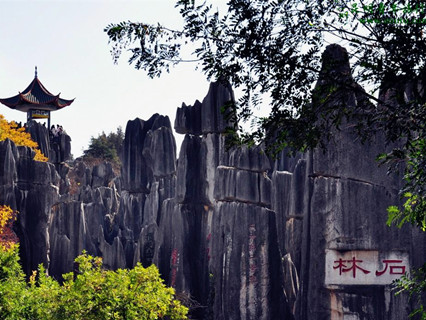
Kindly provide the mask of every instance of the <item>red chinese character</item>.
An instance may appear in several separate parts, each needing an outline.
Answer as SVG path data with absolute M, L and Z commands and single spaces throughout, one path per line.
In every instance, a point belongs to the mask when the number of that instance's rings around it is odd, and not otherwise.
M 346 268 L 346 265 L 343 263 L 347 260 L 342 260 L 340 257 L 339 260 L 334 261 L 334 263 L 338 263 L 338 265 L 337 266 L 333 266 L 333 269 L 339 269 L 339 275 L 343 274 L 342 273 L 343 268 Z
M 387 271 L 389 264 L 394 264 L 398 264 L 403 262 L 403 260 L 383 260 L 383 262 L 385 265 L 384 270 L 380 271 L 377 270 L 376 272 L 376 276 L 380 276 L 384 274 Z M 390 269 L 389 273 L 392 274 L 397 274 L 401 275 L 405 274 L 405 266 L 391 265 L 390 265 Z
M 172 254 L 171 261 L 172 259 L 171 264 L 173 265 L 177 265 L 179 258 L 179 254 L 177 249 L 173 249 Z
M 365 274 L 367 274 L 371 272 L 367 270 L 360 267 L 357 263 L 361 263 L 364 261 L 362 260 L 358 260 L 354 257 L 350 260 L 342 260 L 341 258 L 333 262 L 338 264 L 332 268 L 335 269 L 339 269 L 339 275 L 343 274 L 341 273 L 343 272 L 347 272 L 352 271 L 353 278 L 357 277 L 356 276 L 356 269 L 362 270 L 361 271 Z M 351 263 L 351 264 L 350 268 L 344 263 Z

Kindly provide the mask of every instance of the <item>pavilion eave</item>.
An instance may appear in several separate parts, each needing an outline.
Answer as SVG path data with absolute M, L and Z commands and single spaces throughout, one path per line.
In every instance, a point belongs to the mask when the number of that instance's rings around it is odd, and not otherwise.
M 59 109 L 57 107 L 53 105 L 41 104 L 20 104 L 12 108 L 23 112 L 27 112 L 30 110 L 36 110 L 55 111 Z

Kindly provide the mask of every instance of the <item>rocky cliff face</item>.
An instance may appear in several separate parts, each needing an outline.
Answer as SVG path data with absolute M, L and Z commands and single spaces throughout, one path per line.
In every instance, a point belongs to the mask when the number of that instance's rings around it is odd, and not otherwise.
M 380 275 L 381 271 L 386 269 L 385 261 L 393 261 L 396 273 L 400 273 L 403 263 L 413 265 L 416 255 L 426 256 L 421 250 L 414 250 L 411 240 L 412 232 L 408 226 L 400 230 L 386 226 L 386 207 L 399 202 L 398 192 L 401 179 L 399 175 L 387 175 L 385 167 L 377 167 L 374 160 L 377 155 L 386 151 L 383 137 L 379 134 L 369 143 L 363 145 L 359 143 L 350 123 L 344 123 L 341 130 L 333 133 L 334 138 L 329 144 L 325 153 L 320 150 L 311 151 L 306 156 L 306 171 L 307 182 L 305 190 L 308 201 L 303 201 L 302 249 L 301 269 L 299 273 L 301 284 L 301 290 L 297 303 L 297 314 L 302 319 L 408 319 L 406 296 L 395 297 L 389 286 L 377 285 L 387 274 Z M 327 57 L 331 56 L 341 62 L 341 70 L 350 70 L 346 50 L 336 46 L 330 46 L 324 55 L 324 64 L 328 64 Z M 348 94 L 344 99 L 349 109 L 362 100 L 354 94 Z M 402 252 L 405 253 L 396 259 L 388 257 Z M 378 260 L 378 264 L 368 263 Z M 290 212 L 290 216 L 299 214 Z M 378 258 L 372 257 L 378 253 Z
M 17 229 L 20 238 L 24 266 L 27 274 L 41 262 L 47 266 L 50 274 L 56 277 L 72 270 L 74 258 L 83 250 L 102 257 L 106 268 L 132 267 L 140 260 L 145 267 L 155 262 L 167 284 L 172 286 L 192 304 L 191 316 L 195 319 L 295 319 L 306 320 L 329 319 L 407 319 L 411 306 L 404 295 L 395 297 L 390 290 L 390 281 L 404 270 L 424 263 L 425 237 L 410 228 L 396 229 L 386 227 L 386 207 L 399 201 L 398 195 L 400 176 L 387 176 L 384 168 L 378 168 L 374 159 L 384 148 L 380 135 L 367 145 L 360 145 L 347 123 L 336 133 L 325 152 L 316 150 L 290 158 L 284 156 L 274 162 L 265 155 L 260 147 L 226 149 L 223 133 L 228 124 L 221 116 L 220 108 L 233 99 L 232 88 L 220 83 L 213 83 L 204 101 L 178 108 L 174 126 L 177 133 L 186 134 L 177 161 L 176 146 L 169 118 L 156 114 L 147 121 L 136 119 L 127 123 L 121 174 L 116 174 L 107 162 L 90 167 L 78 160 L 72 163 L 63 163 L 67 156 L 45 147 L 53 164 L 33 161 L 31 150 L 6 141 L 0 143 L 0 201 L 20 211 Z M 336 71 L 348 76 L 349 67 L 344 49 L 332 45 L 325 55 L 341 62 Z M 30 130 L 42 147 L 45 132 L 34 123 Z M 346 99 L 348 107 L 361 100 L 349 95 Z M 69 140 L 64 138 L 64 147 L 64 151 Z
M 71 138 L 65 133 L 54 139 L 50 136 L 49 131 L 46 127 L 33 120 L 28 122 L 28 126 L 27 130 L 30 134 L 33 140 L 37 142 L 41 151 L 49 160 L 49 162 L 56 164 L 61 163 L 67 161 L 71 159 Z
M 1 193 L 0 197 L 1 203 L 8 205 L 12 208 L 19 211 L 19 223 L 16 230 L 20 240 L 20 247 L 24 271 L 28 273 L 37 268 L 38 264 L 41 263 L 48 265 L 49 259 L 48 255 L 49 251 L 49 235 L 47 230 L 49 218 L 49 214 L 52 207 L 59 199 L 58 188 L 60 178 L 53 164 L 45 162 L 33 161 L 34 153 L 31 149 L 24 147 L 17 147 L 9 139 L 0 143 L 0 183 Z

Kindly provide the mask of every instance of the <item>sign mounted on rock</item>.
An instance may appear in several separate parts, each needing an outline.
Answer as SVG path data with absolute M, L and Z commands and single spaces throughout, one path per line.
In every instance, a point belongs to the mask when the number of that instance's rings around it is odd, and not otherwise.
M 381 252 L 373 250 L 360 250 L 348 251 L 326 250 L 325 269 L 325 286 L 342 285 L 388 285 L 403 275 L 410 270 L 409 265 L 409 257 L 407 253 L 398 251 L 385 252 Z

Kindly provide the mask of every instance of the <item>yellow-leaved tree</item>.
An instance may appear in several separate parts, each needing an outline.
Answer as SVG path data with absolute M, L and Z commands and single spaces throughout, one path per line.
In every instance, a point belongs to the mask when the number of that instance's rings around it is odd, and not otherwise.
M 12 210 L 9 206 L 2 205 L 0 208 L 0 250 L 7 250 L 11 248 L 18 243 L 18 239 L 15 233 L 13 232 L 12 227 L 13 221 L 16 220 L 16 212 Z
M 37 142 L 33 141 L 30 134 L 24 130 L 26 128 L 18 128 L 18 125 L 13 121 L 9 122 L 5 119 L 3 115 L 0 114 L 0 141 L 4 141 L 8 138 L 12 141 L 18 146 L 26 146 L 32 148 L 35 152 L 35 156 L 33 160 L 46 162 L 48 159 L 40 150 Z

